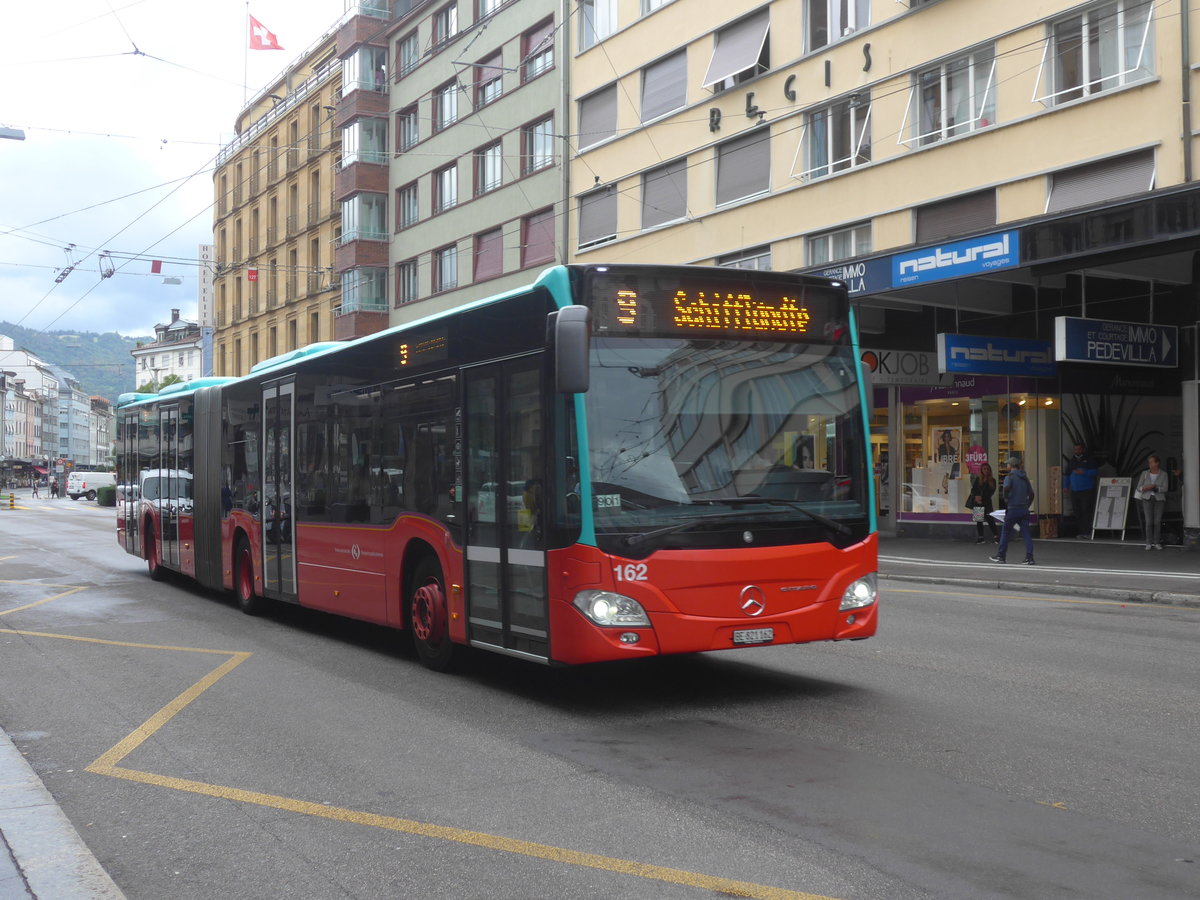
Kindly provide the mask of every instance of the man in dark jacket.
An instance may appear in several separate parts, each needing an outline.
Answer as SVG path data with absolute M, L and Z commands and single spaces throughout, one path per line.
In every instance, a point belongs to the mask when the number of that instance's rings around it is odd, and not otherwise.
M 1068 465 L 1068 484 L 1072 507 L 1078 523 L 1078 532 L 1080 537 L 1090 537 L 1092 532 L 1094 503 L 1097 475 L 1097 466 L 1094 459 L 1082 443 L 1075 443 L 1073 450 L 1073 456 Z
M 1010 471 L 1003 481 L 1002 494 L 1007 506 L 997 554 L 989 558 L 994 562 L 1005 563 L 1007 548 L 1013 528 L 1019 528 L 1024 539 L 1026 554 L 1023 565 L 1034 565 L 1033 543 L 1029 523 L 1029 516 L 1035 493 L 1026 473 L 1022 470 L 1020 458 L 1012 455 L 1007 462 Z

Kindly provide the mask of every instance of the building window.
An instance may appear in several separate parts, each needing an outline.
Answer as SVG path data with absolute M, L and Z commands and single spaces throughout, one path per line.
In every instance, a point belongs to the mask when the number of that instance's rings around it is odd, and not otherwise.
M 718 92 L 750 79 L 769 69 L 769 12 L 765 9 L 718 31 L 714 38 L 714 46 L 702 87 Z
M 680 108 L 686 104 L 687 59 L 685 50 L 673 54 L 646 67 L 642 73 L 641 122 L 646 122 Z
M 687 214 L 687 166 L 685 157 L 647 172 L 642 177 L 642 229 L 651 228 L 668 222 L 684 219 Z
M 613 188 L 605 187 L 580 196 L 578 201 L 579 221 L 579 248 L 582 249 L 615 240 L 617 233 L 617 193 Z
M 870 0 L 805 0 L 805 30 L 807 38 L 807 50 L 811 51 L 835 42 L 870 24 Z
M 522 267 L 554 259 L 554 228 L 555 218 L 553 208 L 548 208 L 524 217 L 521 222 L 521 263 Z
M 578 101 L 578 129 L 577 144 L 580 149 L 590 146 L 608 138 L 615 137 L 617 120 L 617 85 L 614 83 L 583 98 Z
M 475 159 L 475 192 L 477 196 L 487 193 L 500 187 L 502 183 L 502 146 L 499 140 L 476 151 L 474 155 Z
M 452 3 L 436 12 L 433 17 L 433 43 L 435 47 L 440 46 L 458 33 L 458 13 L 456 4 Z
M 413 302 L 418 299 L 418 264 L 416 259 L 409 259 L 396 264 L 395 271 L 396 276 L 395 295 L 395 305 L 398 306 Z
M 341 202 L 342 230 L 340 243 L 344 244 L 350 241 L 361 239 L 382 241 L 387 239 L 386 228 L 386 194 L 361 193 Z
M 801 140 L 807 168 L 798 175 L 805 180 L 823 177 L 869 163 L 871 159 L 871 133 L 870 124 L 871 102 L 869 94 L 865 92 L 807 113 Z
M 415 104 L 399 111 L 396 115 L 397 145 L 397 152 L 407 151 L 419 141 L 419 129 L 418 108 Z
M 356 162 L 379 163 L 387 163 L 387 119 L 368 117 L 357 119 L 342 128 L 342 151 L 341 166 L 345 167 Z
M 871 226 L 869 222 L 809 237 L 807 241 L 807 265 L 814 266 L 839 261 L 865 255 L 871 252 Z
M 641 0 L 641 9 L 642 15 L 646 15 L 668 4 L 672 0 Z
M 579 0 L 579 50 L 587 50 L 616 31 L 617 13 L 617 0 Z
M 458 117 L 458 109 L 457 105 L 459 88 L 457 81 L 451 81 L 436 89 L 433 94 L 434 119 L 433 126 L 435 132 L 445 129 L 455 122 Z
M 415 225 L 419 219 L 419 202 L 418 183 L 414 182 L 396 189 L 396 198 L 397 214 L 396 227 L 398 231 Z
M 768 128 L 760 127 L 748 133 L 726 142 L 717 148 L 716 204 L 721 205 L 766 192 L 770 189 L 770 136 Z
M 415 69 L 420 61 L 420 47 L 418 34 L 415 30 L 396 41 L 396 55 L 398 74 L 401 78 Z
M 1147 192 L 1153 190 L 1155 181 L 1155 158 L 1153 150 L 1145 150 L 1056 172 L 1050 178 L 1050 189 L 1046 213 L 1055 213 Z
M 433 175 L 434 195 L 434 213 L 440 213 L 457 205 L 457 181 L 458 177 L 457 162 L 435 171 Z
M 1088 8 L 1081 13 L 1051 23 L 1038 79 L 1041 91 L 1036 98 L 1049 105 L 1058 105 L 1149 78 L 1153 74 L 1154 46 L 1152 24 L 1152 3 L 1147 0 L 1117 0 Z
M 497 52 L 475 67 L 476 74 L 475 85 L 475 107 L 479 108 L 495 101 L 502 95 L 502 53 Z
M 477 16 L 477 20 L 482 19 L 498 10 L 505 0 L 478 0 Z
M 342 291 L 341 310 L 342 314 L 360 311 L 386 311 L 386 269 L 379 267 L 359 267 L 342 273 Z
M 451 245 L 433 251 L 433 288 L 436 293 L 456 288 L 458 283 L 457 270 L 457 245 Z
M 918 244 L 928 244 L 988 229 L 996 225 L 996 195 L 993 189 L 957 197 L 915 208 L 915 237 Z
M 912 140 L 923 146 L 990 126 L 995 123 L 994 49 L 990 46 L 950 60 L 915 74 L 910 96 L 909 113 L 911 117 Z
M 771 249 L 769 245 L 748 249 L 730 254 L 723 255 L 717 258 L 716 262 L 718 266 L 767 271 L 771 270 Z
M 529 174 L 550 166 L 554 164 L 554 148 L 553 117 L 551 116 L 525 126 L 522 130 L 522 174 Z
M 474 236 L 474 273 L 473 278 L 476 282 L 500 275 L 503 271 L 502 232 L 499 227 Z
M 521 40 L 522 56 L 522 80 L 527 81 L 541 74 L 551 68 L 554 62 L 554 27 L 553 20 L 548 20 L 524 33 Z
M 382 91 L 386 90 L 387 48 L 363 46 L 356 50 L 348 57 L 342 60 L 342 86 L 343 96 L 357 89 Z M 296 142 L 292 141 L 293 149 Z

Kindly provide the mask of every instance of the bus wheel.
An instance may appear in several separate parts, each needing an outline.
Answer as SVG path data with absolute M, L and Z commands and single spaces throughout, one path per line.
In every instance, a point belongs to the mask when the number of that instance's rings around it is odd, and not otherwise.
M 240 537 L 236 543 L 233 560 L 234 566 L 234 588 L 239 608 L 247 615 L 259 615 L 266 611 L 267 599 L 255 594 L 253 560 L 249 544 L 245 537 Z
M 447 601 L 442 581 L 442 574 L 437 561 L 426 559 L 418 564 L 412 583 L 413 589 L 409 604 L 411 631 L 415 648 L 422 664 L 435 671 L 447 671 L 453 667 L 456 657 L 456 646 L 449 638 Z
M 158 544 L 148 521 L 145 530 L 145 556 L 147 563 L 149 576 L 154 581 L 161 581 L 165 576 L 165 569 L 162 565 Z

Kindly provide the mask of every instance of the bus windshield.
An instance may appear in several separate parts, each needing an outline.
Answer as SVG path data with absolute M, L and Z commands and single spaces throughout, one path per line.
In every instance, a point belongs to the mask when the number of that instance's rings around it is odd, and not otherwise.
M 865 537 L 869 530 L 866 446 L 852 349 L 848 343 L 813 343 L 691 338 L 598 336 L 593 340 L 591 386 L 586 395 L 592 504 L 598 544 L 610 552 L 639 556 L 661 548 L 737 546 L 829 541 L 840 546 Z

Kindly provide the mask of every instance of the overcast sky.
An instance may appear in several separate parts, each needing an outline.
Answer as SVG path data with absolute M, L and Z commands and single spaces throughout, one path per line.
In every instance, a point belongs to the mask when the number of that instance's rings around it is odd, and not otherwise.
M 6 89 L 0 101 L 0 125 L 25 131 L 25 141 L 0 140 L 0 319 L 45 331 L 116 331 L 128 335 L 146 335 L 176 307 L 189 319 L 197 318 L 197 246 L 212 242 L 212 168 L 219 147 L 233 137 L 236 118 L 244 104 L 339 21 L 345 0 L 236 0 L 185 4 L 175 0 L 60 0 L 50 5 L 6 0 L 0 3 L 0 30 L 10 37 L 0 70 Z M 284 51 L 247 51 L 247 10 L 279 39 Z M 102 279 L 100 252 L 108 250 L 114 275 Z M 151 274 L 151 260 L 163 260 L 161 275 Z M 164 277 L 183 279 L 179 285 L 164 283 Z

